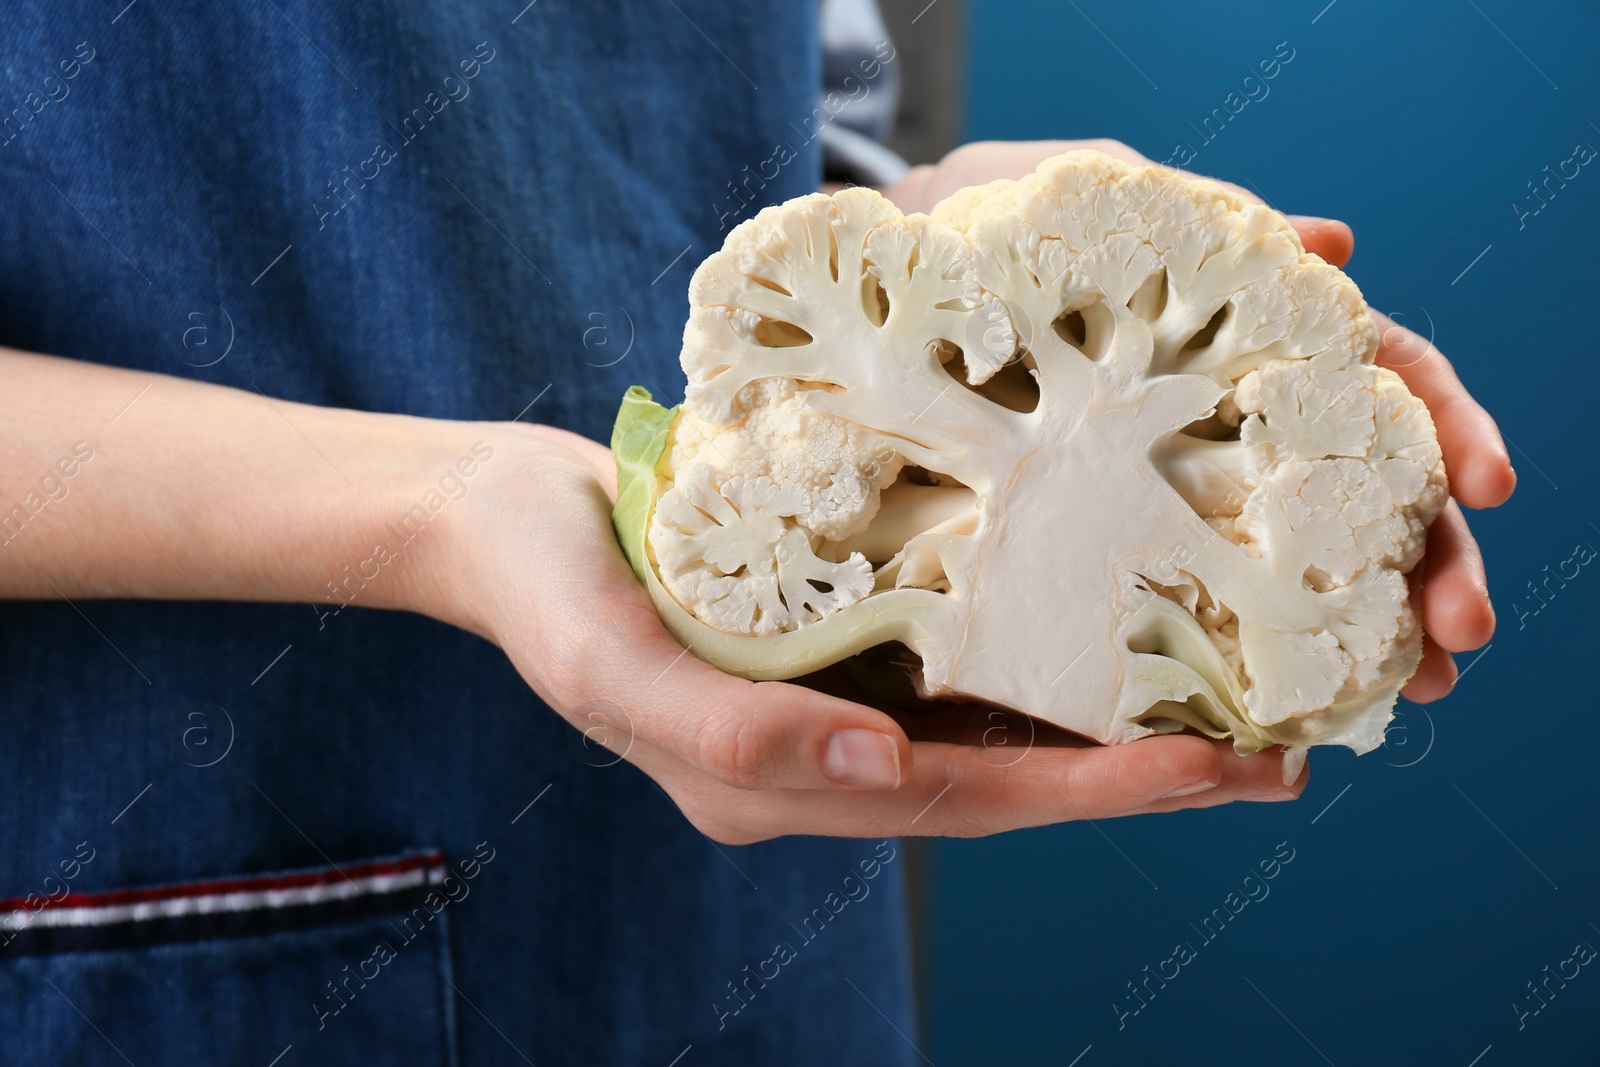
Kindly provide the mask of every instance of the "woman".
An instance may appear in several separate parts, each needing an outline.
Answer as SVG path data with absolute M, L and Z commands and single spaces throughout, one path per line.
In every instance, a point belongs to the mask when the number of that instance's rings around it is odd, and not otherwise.
M 730 679 L 685 653 L 662 629 L 611 540 L 605 433 L 626 385 L 671 391 L 688 274 L 739 217 L 817 186 L 815 12 L 781 0 L 760 3 L 313 5 L 51 5 L 27 1 L 8 10 L 0 293 L 0 592 L 12 599 L 0 637 L 8 742 L 0 747 L 0 912 L 0 1035 L 17 1062 L 330 1062 L 730 1063 L 913 1062 L 897 833 L 974 834 L 1061 820 L 1288 797 L 1272 755 L 1244 758 L 1194 736 L 1030 753 L 1026 774 L 992 766 L 964 747 L 914 742 L 882 712 L 792 685 Z M 1436 352 L 1402 329 L 1385 329 L 1386 356 L 1434 410 L 1457 498 L 1472 507 L 1501 503 L 1515 482 L 1497 433 Z M 1454 505 L 1433 529 L 1424 615 L 1429 652 L 1410 695 L 1442 696 L 1455 676 L 1446 651 L 1477 647 L 1494 625 L 1475 547 Z M 905 210 L 924 209 L 955 187 L 1023 173 L 1067 144 L 971 145 L 889 190 Z M 1308 246 L 1338 264 L 1351 252 L 1343 224 L 1299 219 Z

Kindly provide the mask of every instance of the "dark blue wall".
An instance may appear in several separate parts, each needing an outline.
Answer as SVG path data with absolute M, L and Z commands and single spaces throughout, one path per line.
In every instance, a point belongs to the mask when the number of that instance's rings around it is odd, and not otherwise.
M 1281 210 L 1346 218 L 1359 238 L 1350 271 L 1372 303 L 1428 328 L 1509 435 L 1522 484 L 1511 506 L 1470 518 L 1485 550 L 1501 630 L 1451 698 L 1427 710 L 1403 703 L 1399 744 L 1357 760 L 1342 750 L 1313 753 L 1311 783 L 1301 801 L 1053 828 L 936 846 L 926 1053 L 936 1065 L 1129 1064 L 1547 1065 L 1600 1063 L 1600 959 L 1520 1022 L 1513 1004 L 1537 1007 L 1526 986 L 1557 970 L 1581 941 L 1600 948 L 1599 656 L 1600 558 L 1540 605 L 1525 585 L 1570 559 L 1580 542 L 1600 549 L 1600 506 L 1595 497 L 1600 159 L 1589 164 L 1537 214 L 1517 219 L 1530 182 L 1572 155 L 1580 141 L 1600 149 L 1600 13 L 1591 2 L 1520 6 L 1501 0 L 1393 4 L 1374 1 L 1116 4 L 1106 0 L 971 0 L 969 138 L 1116 137 L 1161 160 L 1185 139 L 1200 149 L 1191 167 L 1252 186 Z M 1295 57 L 1209 145 L 1191 130 L 1285 40 Z M 1194 930 L 1283 841 L 1294 857 L 1209 944 Z M 1158 967 L 1184 941 L 1198 954 L 1120 1030 L 1116 1003 L 1137 1006 L 1125 984 Z

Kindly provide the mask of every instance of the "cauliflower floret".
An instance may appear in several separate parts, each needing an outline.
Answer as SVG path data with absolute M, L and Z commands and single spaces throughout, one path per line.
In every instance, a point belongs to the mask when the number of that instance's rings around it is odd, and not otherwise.
M 1363 566 L 1411 569 L 1424 553 L 1427 523 L 1442 505 L 1448 491 L 1441 453 L 1427 409 L 1392 371 L 1359 363 L 1333 370 L 1319 368 L 1314 361 L 1273 360 L 1242 378 L 1234 396 L 1240 410 L 1249 414 L 1241 426 L 1241 441 L 1256 466 L 1248 481 L 1261 487 L 1244 505 L 1234 525 L 1243 537 L 1279 559 L 1302 561 L 1319 572 L 1313 586 L 1346 585 Z
M 799 494 L 802 502 L 793 515 L 797 523 L 823 541 L 838 542 L 866 528 L 878 511 L 880 491 L 894 481 L 903 463 L 887 445 L 875 444 L 863 428 L 817 410 L 791 379 L 766 378 L 745 387 L 736 399 L 741 421 L 721 427 L 686 410 L 674 435 L 671 466 L 680 471 L 703 463 L 724 474 L 768 478 L 785 489 Z
M 1322 629 L 1295 632 L 1270 619 L 1243 623 L 1240 628 L 1241 643 L 1253 684 L 1243 697 L 1246 709 L 1257 724 L 1275 728 L 1311 716 L 1369 688 L 1391 686 L 1397 690 L 1414 667 L 1407 642 L 1416 632 L 1415 618 L 1407 601 L 1408 590 L 1403 573 L 1375 568 L 1362 571 L 1356 579 L 1323 595 L 1325 613 Z
M 731 477 L 721 481 L 709 465 L 690 466 L 657 504 L 650 535 L 662 578 L 673 594 L 721 631 L 745 634 L 773 634 L 825 617 L 865 596 L 873 584 L 872 568 L 858 552 L 839 564 L 822 560 L 815 553 L 805 530 L 788 521 L 805 505 L 801 492 L 764 477 Z

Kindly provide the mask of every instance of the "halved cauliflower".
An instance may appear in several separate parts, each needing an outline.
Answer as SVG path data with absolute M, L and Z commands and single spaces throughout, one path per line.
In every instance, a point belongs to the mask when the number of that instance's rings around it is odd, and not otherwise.
M 1430 415 L 1393 372 L 1373 366 L 1377 334 L 1356 285 L 1304 247 L 1282 216 L 1215 185 L 1086 151 L 1048 159 L 1029 177 L 961 191 L 927 215 L 906 216 L 870 189 L 801 197 L 744 222 L 695 273 L 682 355 L 687 400 L 669 412 L 632 389 L 617 422 L 618 534 L 671 631 L 700 657 L 750 678 L 792 678 L 884 641 L 900 640 L 921 658 L 921 690 L 995 701 L 1111 744 L 1189 725 L 1248 751 L 1282 743 L 1291 779 L 1311 744 L 1342 743 L 1364 753 L 1380 744 L 1399 689 L 1417 667 L 1422 641 L 1406 578 L 1446 497 L 1445 474 Z

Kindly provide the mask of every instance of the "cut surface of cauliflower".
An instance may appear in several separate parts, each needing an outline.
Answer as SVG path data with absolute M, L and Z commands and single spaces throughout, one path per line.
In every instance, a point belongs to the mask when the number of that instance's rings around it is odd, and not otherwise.
M 871 565 L 858 553 L 837 564 L 817 557 L 804 527 L 795 522 L 808 508 L 802 487 L 765 476 L 720 478 L 711 466 L 697 463 L 682 472 L 673 491 L 658 502 L 650 532 L 663 580 L 678 601 L 696 604 L 699 615 L 717 629 L 732 633 L 771 634 L 822 618 L 864 597 L 873 585 Z
M 1029 177 L 961 191 L 927 215 L 905 215 L 870 189 L 801 197 L 747 220 L 694 274 L 681 360 L 689 382 L 681 409 L 665 410 L 633 390 L 617 422 L 618 534 L 669 627 L 698 656 L 751 678 L 793 677 L 888 640 L 915 651 L 925 694 L 980 696 L 1111 744 L 1186 726 L 1233 739 L 1241 751 L 1286 744 L 1291 778 L 1309 745 L 1337 742 L 1365 752 L 1381 743 L 1397 694 L 1420 660 L 1421 635 L 1407 579 L 1446 495 L 1445 472 L 1429 412 L 1393 372 L 1375 366 L 1376 332 L 1356 285 L 1305 248 L 1285 218 L 1216 184 L 1080 151 L 1046 161 Z

